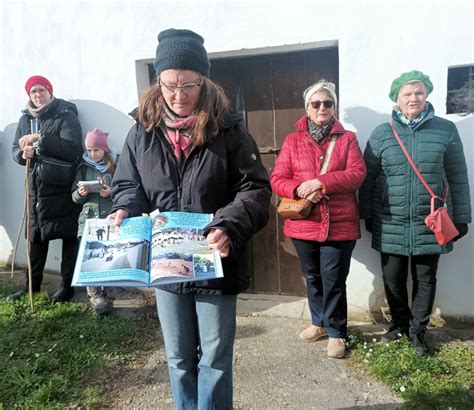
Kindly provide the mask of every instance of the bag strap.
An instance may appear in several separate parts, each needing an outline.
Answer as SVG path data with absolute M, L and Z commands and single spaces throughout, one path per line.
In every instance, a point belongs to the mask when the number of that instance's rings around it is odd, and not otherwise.
M 429 186 L 426 181 L 421 174 L 418 169 L 408 152 L 404 144 L 399 135 L 395 129 L 393 124 L 393 120 L 390 121 L 390 126 L 394 135 L 396 138 L 403 152 L 407 158 L 411 166 L 418 177 L 424 186 L 430 194 L 432 199 L 431 204 L 433 208 L 434 199 L 439 199 L 445 203 L 447 197 L 449 185 L 446 185 L 445 197 L 441 198 L 435 194 Z
M 324 175 L 327 171 L 327 170 L 329 163 L 335 144 L 337 137 L 337 135 L 333 135 L 329 143 L 328 148 L 325 154 L 324 161 L 319 175 Z

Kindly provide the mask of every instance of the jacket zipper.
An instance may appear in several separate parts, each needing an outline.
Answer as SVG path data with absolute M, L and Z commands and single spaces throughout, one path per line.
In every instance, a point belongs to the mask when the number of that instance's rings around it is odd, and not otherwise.
M 408 163 L 408 168 L 410 172 L 410 181 L 411 179 L 410 188 L 410 195 L 409 218 L 410 216 L 409 223 L 409 253 L 413 252 L 414 243 L 413 232 L 414 231 L 413 226 L 413 205 L 415 204 L 414 197 L 414 193 L 416 181 L 416 176 L 411 166 Z M 415 147 L 414 138 L 414 131 L 410 128 L 411 135 L 409 135 L 410 141 L 411 155 L 414 162 L 416 163 Z

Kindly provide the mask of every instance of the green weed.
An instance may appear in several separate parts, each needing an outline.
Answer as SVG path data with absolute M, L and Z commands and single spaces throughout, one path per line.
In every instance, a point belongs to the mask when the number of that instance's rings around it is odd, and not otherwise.
M 349 343 L 353 353 L 349 361 L 352 366 L 365 368 L 374 376 L 389 386 L 394 393 L 402 397 L 405 401 L 405 407 L 410 408 L 461 409 L 474 408 L 474 397 L 473 393 L 474 381 L 473 359 L 474 349 L 462 346 L 445 345 L 425 358 L 418 357 L 406 337 L 386 345 L 381 344 L 368 337 L 364 337 L 359 333 L 355 332 L 349 336 Z
M 62 408 L 70 406 L 85 408 L 100 408 L 101 388 L 93 384 L 100 373 L 108 369 L 129 363 L 135 359 L 140 352 L 148 351 L 152 348 L 155 336 L 152 327 L 144 324 L 142 319 L 125 319 L 112 316 L 100 320 L 86 305 L 75 303 L 51 304 L 48 300 L 46 294 L 41 293 L 35 296 L 35 312 L 31 313 L 28 297 L 16 302 L 7 303 L 4 298 L 10 290 L 0 283 L 0 374 L 0 409 L 16 407 L 37 408 Z

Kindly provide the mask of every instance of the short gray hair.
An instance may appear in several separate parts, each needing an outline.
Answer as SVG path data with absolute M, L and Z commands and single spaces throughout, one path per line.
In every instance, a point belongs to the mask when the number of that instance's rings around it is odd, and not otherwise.
M 308 106 L 310 101 L 311 96 L 316 93 L 321 91 L 326 93 L 331 96 L 334 102 L 335 110 L 337 106 L 337 100 L 336 89 L 335 84 L 324 79 L 322 79 L 317 82 L 311 85 L 304 90 L 303 95 L 304 100 L 305 104 L 305 110 Z

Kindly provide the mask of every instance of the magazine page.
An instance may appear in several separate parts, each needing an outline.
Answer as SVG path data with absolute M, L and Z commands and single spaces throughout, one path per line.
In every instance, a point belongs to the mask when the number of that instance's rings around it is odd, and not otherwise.
M 223 277 L 222 263 L 219 253 L 210 249 L 203 234 L 205 228 L 212 219 L 214 215 L 183 212 L 164 212 L 152 216 L 152 251 L 150 279 L 151 286 L 160 284 L 213 279 Z
M 113 219 L 90 219 L 86 220 L 83 236 L 81 242 L 72 283 L 75 286 L 149 286 L 149 264 L 151 229 L 151 217 L 145 216 L 124 219 L 120 228 L 115 227 Z
M 100 191 L 101 185 L 99 181 L 97 180 L 94 180 L 90 181 L 78 181 L 77 186 L 80 187 L 87 187 L 89 188 L 91 193 L 99 193 Z

